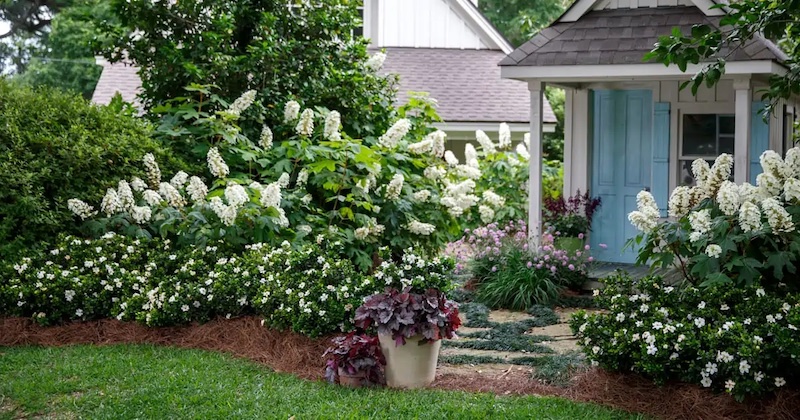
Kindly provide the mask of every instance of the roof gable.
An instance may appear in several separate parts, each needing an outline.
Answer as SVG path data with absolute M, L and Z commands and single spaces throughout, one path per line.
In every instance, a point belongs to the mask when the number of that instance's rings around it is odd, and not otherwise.
M 707 16 L 721 16 L 725 14 L 724 9 L 715 9 L 711 7 L 717 4 L 714 0 L 576 0 L 555 22 L 574 22 L 579 20 L 586 14 L 593 10 L 598 10 L 624 8 L 632 9 L 643 8 L 675 7 L 680 6 L 695 6 Z

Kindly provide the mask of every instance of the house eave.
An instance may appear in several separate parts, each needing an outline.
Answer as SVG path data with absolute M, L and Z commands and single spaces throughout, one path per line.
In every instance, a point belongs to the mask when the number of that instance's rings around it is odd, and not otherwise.
M 433 127 L 447 132 L 473 132 L 479 130 L 487 132 L 497 132 L 499 124 L 498 122 L 443 122 L 441 123 L 433 123 Z M 527 122 L 515 122 L 513 123 L 507 123 L 512 133 L 527 133 L 530 129 L 530 124 Z M 555 132 L 556 123 L 548 122 L 543 122 L 543 131 L 549 133 Z
M 664 79 L 684 79 L 701 70 L 705 64 L 689 65 L 684 73 L 676 66 L 667 66 L 657 63 L 639 64 L 578 65 L 550 66 L 501 66 L 501 77 L 518 80 L 541 80 L 549 82 L 575 82 L 608 81 L 649 80 Z M 733 61 L 725 64 L 725 76 L 748 75 L 783 75 L 788 70 L 782 65 L 772 60 Z

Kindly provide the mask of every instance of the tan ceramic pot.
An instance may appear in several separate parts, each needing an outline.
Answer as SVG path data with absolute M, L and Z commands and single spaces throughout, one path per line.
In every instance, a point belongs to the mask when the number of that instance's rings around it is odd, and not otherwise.
M 430 342 L 420 345 L 421 335 L 407 338 L 405 345 L 397 346 L 391 336 L 380 334 L 379 338 L 381 349 L 386 359 L 385 377 L 388 386 L 394 388 L 402 388 L 409 389 L 426 387 L 432 383 L 435 378 L 438 357 L 441 345 L 441 340 Z

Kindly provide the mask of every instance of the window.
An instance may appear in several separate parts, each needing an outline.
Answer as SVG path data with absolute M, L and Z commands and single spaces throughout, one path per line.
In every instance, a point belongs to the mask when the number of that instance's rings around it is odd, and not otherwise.
M 735 126 L 734 116 L 730 115 L 700 114 L 684 114 L 682 121 L 682 136 L 680 144 L 679 159 L 680 168 L 679 173 L 679 185 L 694 185 L 694 180 L 691 168 L 693 161 L 699 158 L 707 160 L 712 165 L 716 157 L 723 153 L 727 153 L 733 155 L 735 138 L 734 134 Z
M 363 3 L 359 7 L 358 5 L 359 24 L 353 31 L 353 37 L 355 38 L 364 37 L 364 19 L 365 15 Z

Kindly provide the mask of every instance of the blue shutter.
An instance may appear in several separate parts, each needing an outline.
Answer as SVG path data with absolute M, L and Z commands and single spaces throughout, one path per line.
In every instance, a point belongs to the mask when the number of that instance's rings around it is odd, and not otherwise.
M 762 172 L 762 168 L 760 164 L 760 155 L 769 148 L 769 122 L 764 120 L 763 111 L 766 105 L 765 102 L 758 101 L 752 103 L 751 128 L 750 161 L 750 182 L 755 185 L 757 175 Z
M 653 195 L 660 207 L 661 217 L 666 217 L 669 197 L 669 180 L 670 164 L 669 160 L 670 152 L 670 103 L 666 102 L 655 103 L 653 126 L 652 173 L 652 191 Z

